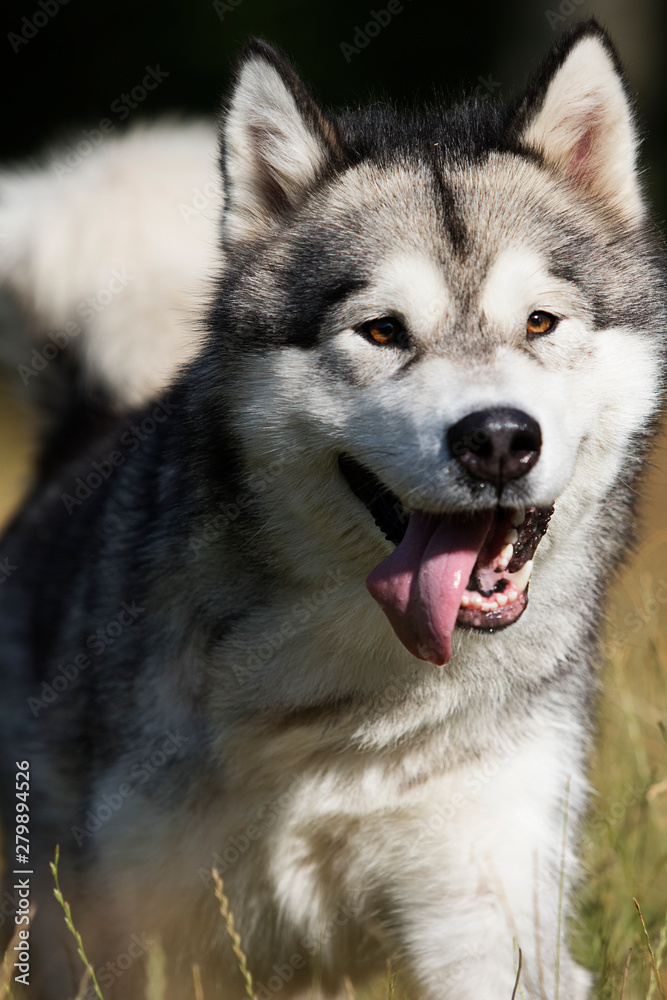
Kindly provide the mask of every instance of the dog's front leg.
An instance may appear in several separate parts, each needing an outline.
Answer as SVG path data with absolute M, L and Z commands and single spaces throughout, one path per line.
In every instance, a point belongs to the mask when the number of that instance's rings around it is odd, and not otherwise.
M 403 852 L 393 851 L 392 892 L 392 929 L 398 938 L 397 958 L 406 972 L 415 996 L 429 1000 L 510 1000 L 517 976 L 519 947 L 522 955 L 521 994 L 528 1000 L 551 1000 L 557 994 L 570 1000 L 587 998 L 591 976 L 572 961 L 567 948 L 567 921 L 571 891 L 578 867 L 574 851 L 578 821 L 585 803 L 586 789 L 576 757 L 546 731 L 539 738 L 527 739 L 517 749 L 436 780 L 402 829 Z

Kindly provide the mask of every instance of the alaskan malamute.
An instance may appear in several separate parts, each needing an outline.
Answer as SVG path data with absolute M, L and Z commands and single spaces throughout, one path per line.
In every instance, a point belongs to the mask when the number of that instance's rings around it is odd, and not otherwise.
M 105 139 L 62 179 L 45 170 L 1 177 L 4 287 L 34 337 L 18 367 L 25 383 L 37 387 L 65 367 L 75 374 L 66 424 L 52 434 L 32 493 L 2 543 L 2 761 L 7 890 L 13 896 L 22 853 L 14 844 L 16 793 L 29 769 L 30 996 L 45 1000 L 75 996 L 82 968 L 53 892 L 48 863 L 60 843 L 61 883 L 106 999 L 141 997 L 148 940 L 163 945 L 169 1000 L 194 996 L 193 963 L 201 969 L 206 1000 L 243 996 L 242 980 L 212 887 L 211 868 L 220 870 L 259 996 L 346 996 L 345 976 L 358 985 L 392 959 L 416 999 L 511 1000 L 521 948 L 523 997 L 582 1000 L 592 977 L 569 957 L 566 941 L 595 698 L 596 646 L 609 574 L 627 548 L 637 482 L 659 408 L 665 355 L 663 266 L 638 179 L 634 115 L 613 47 L 598 25 L 587 21 L 561 38 L 523 98 L 506 109 L 483 102 L 405 113 L 382 106 L 333 118 L 317 104 L 286 59 L 261 41 L 246 47 L 222 120 L 222 186 L 211 178 L 212 134 L 207 126 L 164 125 Z M 219 237 L 221 267 L 209 251 Z

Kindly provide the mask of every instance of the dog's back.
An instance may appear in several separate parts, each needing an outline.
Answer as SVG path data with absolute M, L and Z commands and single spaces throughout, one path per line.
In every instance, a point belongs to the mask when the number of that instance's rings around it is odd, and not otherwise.
M 52 148 L 41 167 L 7 169 L 0 173 L 0 213 L 3 237 L 0 247 L 0 274 L 4 296 L 13 302 L 12 322 L 3 327 L 3 348 L 27 389 L 39 392 L 40 384 L 49 380 L 51 361 L 76 358 L 85 389 L 91 394 L 104 393 L 106 402 L 115 408 L 138 406 L 165 387 L 179 366 L 194 355 L 199 341 L 211 282 L 219 273 L 218 228 L 223 195 L 216 165 L 216 131 L 207 123 L 166 122 L 136 127 L 122 136 L 107 136 L 70 167 L 67 149 Z M 13 331 L 19 323 L 20 337 Z

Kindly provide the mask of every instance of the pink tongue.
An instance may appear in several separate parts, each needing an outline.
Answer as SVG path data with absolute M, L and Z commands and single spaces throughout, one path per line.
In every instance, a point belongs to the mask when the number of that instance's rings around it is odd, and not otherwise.
M 381 606 L 400 640 L 414 656 L 438 665 L 446 664 L 452 656 L 452 635 L 460 607 L 461 597 L 493 520 L 493 512 L 478 515 L 473 518 L 444 517 L 412 512 L 404 538 L 392 554 L 382 561 L 369 575 L 366 582 L 369 591 Z

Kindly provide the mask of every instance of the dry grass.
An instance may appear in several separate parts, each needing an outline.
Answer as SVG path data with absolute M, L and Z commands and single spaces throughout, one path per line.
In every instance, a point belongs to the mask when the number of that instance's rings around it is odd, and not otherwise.
M 598 974 L 596 1000 L 659 1000 L 667 995 L 667 524 L 664 514 L 664 499 L 667 495 L 667 445 L 663 439 L 643 498 L 646 541 L 632 565 L 624 573 L 609 602 L 610 636 L 603 675 L 599 738 L 592 768 L 593 784 L 599 793 L 591 812 L 583 849 L 589 877 L 579 895 L 579 922 L 571 931 L 572 948 L 580 961 Z M 0 445 L 4 472 L 0 494 L 0 522 L 17 501 L 21 481 L 27 473 L 31 437 L 20 414 L 0 394 Z M 349 997 L 358 1000 L 405 1000 L 392 969 L 363 993 L 348 989 Z M 150 1000 L 161 1000 L 162 967 L 159 953 L 151 953 L 149 965 L 152 970 Z M 10 996 L 0 973 L 0 999 Z M 656 971 L 661 970 L 662 984 L 657 983 Z M 252 972 L 252 954 L 247 962 Z

